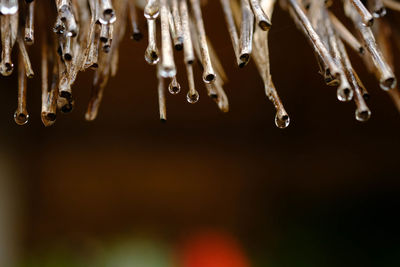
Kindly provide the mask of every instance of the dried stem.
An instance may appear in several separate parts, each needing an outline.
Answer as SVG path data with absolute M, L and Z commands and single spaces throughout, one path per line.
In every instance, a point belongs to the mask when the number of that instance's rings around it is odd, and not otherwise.
M 352 66 L 349 58 L 341 39 L 337 40 L 339 50 L 341 54 L 342 62 L 345 74 L 354 92 L 354 96 L 353 98 L 356 104 L 355 118 L 359 121 L 367 121 L 370 117 L 371 113 L 367 105 L 366 105 L 364 97 L 358 76 L 354 70 Z
M 159 107 L 160 119 L 163 123 L 164 122 L 167 120 L 166 109 L 165 89 L 164 86 L 164 78 L 160 75 L 160 71 L 158 69 L 157 73 L 158 83 L 158 97 Z
M 269 51 L 268 38 L 268 32 L 265 32 L 259 29 L 256 29 L 254 35 L 254 61 L 258 70 L 259 74 L 263 80 L 265 92 L 268 98 L 273 104 L 276 110 L 275 123 L 277 127 L 281 128 L 285 128 L 289 125 L 290 121 L 289 115 L 288 115 L 278 94 L 272 79 L 270 71 Z M 262 1 L 261 5 L 265 13 L 271 16 L 274 8 L 275 1 Z
M 132 39 L 136 41 L 140 41 L 143 37 L 143 35 L 138 25 L 136 10 L 135 4 L 132 0 L 130 1 L 129 2 L 129 10 L 130 18 L 132 29 Z
M 27 84 L 26 86 L 27 81 L 27 77 L 26 77 L 24 64 L 23 60 L 23 56 L 19 53 L 18 62 L 18 102 L 17 109 L 14 114 L 14 118 L 15 122 L 19 125 L 23 125 L 27 123 L 29 119 L 29 115 L 27 111 L 26 104 Z
M 176 75 L 176 69 L 173 54 L 170 31 L 169 14 L 168 6 L 167 4 L 167 0 L 160 0 L 160 7 L 161 29 L 161 45 L 162 51 L 161 55 L 162 59 L 161 62 L 161 66 L 159 69 L 161 76 L 165 78 L 171 78 Z
M 376 75 L 380 83 L 380 87 L 384 90 L 388 90 L 395 87 L 397 82 L 394 75 L 392 70 L 383 57 L 381 52 L 378 47 L 376 43 L 375 38 L 370 27 L 366 27 L 361 21 L 348 6 L 345 10 L 346 10 L 346 14 L 353 20 L 355 26 L 359 32 L 361 37 L 368 52 L 375 66 L 376 70 Z
M 58 71 L 57 64 L 53 63 L 53 75 L 51 87 L 50 92 L 48 89 L 48 55 L 51 51 L 48 49 L 48 45 L 46 36 L 44 35 L 42 42 L 42 58 L 41 67 L 42 89 L 42 100 L 41 119 L 44 125 L 47 127 L 55 123 L 56 117 L 56 108 L 57 98 L 58 92 L 56 92 L 57 88 L 57 84 L 56 82 L 58 75 Z M 53 62 L 54 60 L 54 54 L 53 56 Z
M 27 12 L 25 22 L 24 40 L 27 45 L 32 45 L 34 42 L 34 17 L 35 3 L 34 1 L 27 4 Z
M 194 78 L 193 71 L 193 65 L 186 62 L 186 65 L 185 63 L 187 73 L 189 89 L 187 94 L 186 97 L 188 102 L 193 104 L 194 103 L 198 102 L 199 98 L 199 94 L 195 88 Z
M 254 23 L 254 16 L 249 3 L 249 0 L 241 0 L 241 10 L 242 18 L 241 16 L 240 37 L 240 43 L 239 48 L 240 60 L 246 65 L 250 59 L 251 54 L 252 50 L 253 37 Z
M 157 47 L 156 36 L 156 21 L 152 19 L 147 19 L 148 29 L 148 45 L 145 54 L 145 61 L 151 65 L 156 65 L 159 61 L 159 52 Z
M 307 17 L 303 9 L 298 2 L 298 0 L 288 0 L 289 6 L 289 10 L 291 14 L 295 21 L 304 32 L 313 46 L 315 50 L 324 63 L 327 67 L 327 71 L 334 77 L 338 77 L 340 72 L 338 67 L 325 46 L 321 40 L 319 36 L 315 31 Z
M 240 60 L 239 51 L 239 38 L 236 26 L 234 20 L 230 3 L 230 0 L 220 0 L 224 14 L 227 27 L 228 27 L 228 31 L 230 35 L 234 51 L 237 61 L 238 66 L 243 68 L 246 64 L 246 63 Z
M 363 54 L 365 53 L 365 50 L 361 43 L 354 36 L 340 21 L 333 13 L 329 12 L 330 18 L 331 21 L 336 31 L 336 32 L 344 42 L 348 44 L 352 49 L 358 53 Z
M 182 50 L 183 46 L 183 32 L 181 16 L 179 10 L 178 0 L 171 0 L 171 6 L 172 12 L 173 22 L 175 33 L 174 43 L 175 49 L 179 51 Z
M 272 25 L 269 17 L 265 14 L 260 5 L 260 1 L 258 0 L 250 0 L 251 7 L 253 11 L 257 24 L 262 30 L 266 31 L 270 29 Z
M 27 77 L 29 78 L 33 78 L 34 74 L 28 54 L 24 43 L 22 39 L 23 38 L 19 36 L 18 39 L 18 43 L 20 52 L 22 56 L 23 61 Z
M 204 82 L 209 83 L 213 82 L 216 77 L 211 61 L 209 52 L 207 44 L 206 33 L 205 34 L 204 24 L 202 16 L 200 4 L 199 0 L 190 0 L 192 7 L 194 22 L 197 31 L 199 48 L 200 48 L 201 58 L 202 63 L 204 70 L 203 74 L 203 78 Z
M 372 15 L 371 14 L 360 0 L 347 0 L 345 1 L 349 1 L 360 16 L 364 25 L 368 27 L 373 25 L 374 20 Z
M 190 23 L 187 4 L 186 0 L 179 0 L 179 5 L 182 24 L 183 38 L 184 55 L 184 59 L 187 64 L 191 64 L 193 63 L 195 59 L 194 54 L 193 47 L 190 30 Z

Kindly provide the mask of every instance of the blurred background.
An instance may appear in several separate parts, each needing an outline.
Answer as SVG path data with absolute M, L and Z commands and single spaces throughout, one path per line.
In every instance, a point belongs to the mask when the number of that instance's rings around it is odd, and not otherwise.
M 399 193 L 400 117 L 390 99 L 353 53 L 354 64 L 371 95 L 368 103 L 373 115 L 368 123 L 359 123 L 354 119 L 355 103 L 340 103 L 336 98 L 336 89 L 324 84 L 310 46 L 285 12 L 277 7 L 270 36 L 271 64 L 273 79 L 291 119 L 291 124 L 285 131 L 274 126 L 274 108 L 265 96 L 262 82 L 253 64 L 238 70 L 220 6 L 218 1 L 209 1 L 203 12 L 207 32 L 221 59 L 230 80 L 225 87 L 230 103 L 230 113 L 222 114 L 206 93 L 199 68 L 194 69 L 201 101 L 193 105 L 186 102 L 187 83 L 181 53 L 175 53 L 182 93 L 167 96 L 167 123 L 159 123 L 158 116 L 157 85 L 154 68 L 145 63 L 143 56 L 147 43 L 145 39 L 138 43 L 131 41 L 128 36 L 121 46 L 119 72 L 107 87 L 97 120 L 91 123 L 84 122 L 84 114 L 90 94 L 92 71 L 81 73 L 74 87 L 76 106 L 72 115 L 59 115 L 54 126 L 45 129 L 40 120 L 40 79 L 38 74 L 28 85 L 28 107 L 31 121 L 25 126 L 17 126 L 13 119 L 17 98 L 16 74 L 0 79 L 2 91 L 0 101 L 0 266 L 120 266 L 151 267 L 166 266 L 209 267 L 284 266 L 400 266 Z M 31 52 L 36 73 L 40 70 L 38 53 Z M 398 52 L 396 65 L 400 67 Z M 40 51 L 37 44 L 32 50 Z

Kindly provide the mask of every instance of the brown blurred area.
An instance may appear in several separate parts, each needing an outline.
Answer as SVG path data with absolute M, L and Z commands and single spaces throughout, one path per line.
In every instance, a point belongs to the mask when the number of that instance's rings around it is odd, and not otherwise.
M 216 228 L 233 234 L 241 243 L 254 266 L 389 266 L 399 266 L 399 185 L 400 117 L 390 99 L 353 53 L 354 64 L 371 96 L 368 103 L 373 115 L 368 123 L 359 123 L 354 119 L 355 103 L 340 103 L 336 98 L 336 90 L 324 84 L 310 46 L 285 12 L 277 7 L 270 36 L 271 64 L 273 79 L 291 119 L 291 125 L 283 131 L 274 126 L 274 108 L 265 96 L 261 80 L 253 63 L 241 70 L 236 67 L 232 48 L 218 1 L 209 1 L 203 12 L 207 32 L 223 64 L 230 80 L 225 87 L 230 103 L 230 113 L 222 114 L 212 100 L 207 97 L 199 68 L 194 69 L 201 101 L 193 105 L 186 102 L 187 83 L 181 53 L 175 53 L 182 91 L 178 96 L 167 95 L 168 122 L 160 123 L 158 119 L 157 84 L 154 67 L 146 65 L 143 56 L 147 40 L 136 43 L 127 37 L 120 48 L 120 61 L 118 75 L 107 86 L 97 121 L 90 123 L 84 121 L 84 114 L 90 93 L 92 72 L 81 73 L 74 87 L 76 107 L 71 115 L 59 115 L 54 126 L 45 129 L 40 120 L 40 58 L 31 52 L 37 76 L 28 83 L 28 109 L 31 117 L 27 126 L 17 126 L 13 120 L 17 97 L 16 74 L 0 79 L 2 91 L 0 110 L 2 169 L 0 173 L 15 193 L 4 197 L 3 204 L 14 212 L 0 214 L 11 237 L 3 236 L 4 241 L 15 240 L 15 254 L 10 253 L 10 262 L 20 262 L 60 244 L 75 253 L 90 250 L 95 244 L 138 234 L 149 233 L 173 243 L 197 228 Z M 399 54 L 395 53 L 399 68 Z

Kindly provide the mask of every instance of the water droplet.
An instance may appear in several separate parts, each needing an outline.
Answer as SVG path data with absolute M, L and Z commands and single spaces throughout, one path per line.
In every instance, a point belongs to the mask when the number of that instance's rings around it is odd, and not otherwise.
M 358 110 L 358 108 L 355 113 L 355 118 L 356 116 L 357 121 L 364 122 L 369 120 L 371 115 L 371 113 L 369 109 L 362 110 Z
M 188 92 L 186 97 L 188 102 L 192 104 L 196 103 L 197 101 L 198 103 L 199 98 L 199 94 L 196 90 L 194 94 L 190 94 L 190 92 Z
M 148 64 L 152 65 L 156 65 L 159 61 L 160 59 L 158 55 L 158 52 L 154 50 L 148 49 L 147 48 L 145 55 L 145 59 Z
M 288 127 L 290 123 L 290 119 L 288 115 L 283 115 L 280 119 L 277 113 L 276 115 L 275 118 L 275 124 L 278 128 L 283 129 Z
M 180 84 L 176 81 L 176 78 L 174 78 L 171 82 L 168 87 L 169 92 L 174 95 L 179 93 L 181 89 L 181 88 Z
M 29 118 L 29 114 L 19 113 L 16 111 L 14 114 L 14 118 L 15 122 L 19 125 L 24 125 L 28 122 Z
M 348 88 L 338 88 L 337 91 L 337 97 L 339 101 L 345 102 L 350 101 L 353 97 L 353 90 L 352 90 Z

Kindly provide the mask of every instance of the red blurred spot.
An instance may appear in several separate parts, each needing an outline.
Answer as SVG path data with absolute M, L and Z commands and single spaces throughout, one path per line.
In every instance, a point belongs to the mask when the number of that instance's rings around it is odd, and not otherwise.
M 248 260 L 245 255 L 244 251 L 233 237 L 229 235 L 215 232 L 203 232 L 189 237 L 184 243 L 181 253 L 182 266 L 185 267 L 249 267 L 250 265 Z

